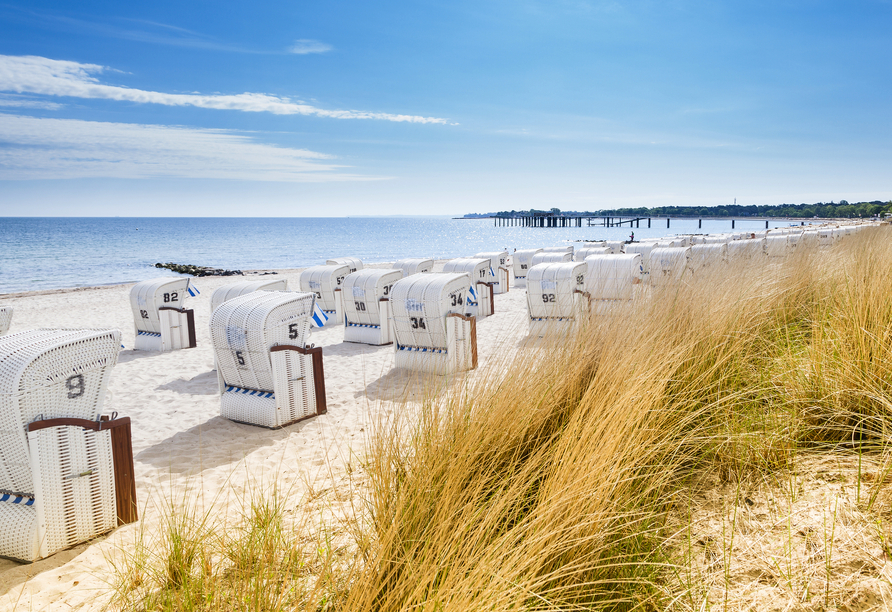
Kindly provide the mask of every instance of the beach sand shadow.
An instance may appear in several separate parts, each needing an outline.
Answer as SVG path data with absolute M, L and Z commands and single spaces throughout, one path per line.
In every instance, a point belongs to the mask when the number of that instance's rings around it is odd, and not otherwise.
M 161 355 L 163 352 L 147 351 L 139 351 L 132 349 L 119 351 L 118 359 L 118 363 L 126 363 L 138 359 Z
M 372 401 L 389 401 L 393 402 L 410 401 L 418 401 L 441 392 L 446 388 L 453 377 L 437 376 L 399 368 L 393 368 L 387 373 L 367 385 L 364 390 L 356 393 L 354 397 L 358 399 L 365 397 Z
M 179 393 L 189 395 L 215 395 L 219 393 L 217 374 L 213 369 L 211 371 L 200 374 L 190 379 L 181 378 L 156 387 L 156 390 L 170 390 Z

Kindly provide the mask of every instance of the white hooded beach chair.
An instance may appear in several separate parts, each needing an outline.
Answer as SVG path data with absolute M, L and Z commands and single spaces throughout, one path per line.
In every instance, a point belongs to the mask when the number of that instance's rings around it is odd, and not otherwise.
M 626 245 L 625 254 L 640 254 L 642 258 L 642 264 L 644 273 L 646 279 L 649 275 L 650 271 L 650 255 L 653 249 L 657 248 L 655 242 L 642 242 L 644 241 Z
M 765 249 L 764 245 L 765 237 L 751 239 L 743 239 L 729 242 L 727 245 L 727 259 L 729 263 L 736 261 L 751 259 L 755 257 L 764 257 Z
M 766 237 L 764 242 L 765 254 L 771 258 L 782 258 L 787 256 L 790 252 L 789 245 L 789 240 L 787 234 L 771 234 Z
M 393 340 L 390 297 L 393 284 L 404 277 L 399 269 L 366 269 L 349 274 L 344 280 L 344 314 L 345 320 L 344 341 L 376 345 L 390 344 Z
M 489 282 L 493 282 L 493 292 L 496 294 L 508 293 L 510 284 L 510 273 L 507 262 L 509 255 L 508 251 L 500 251 L 498 252 L 487 252 L 475 254 L 474 258 L 486 259 L 490 259 L 490 278 Z
M 494 313 L 494 297 L 493 284 L 490 280 L 490 259 L 460 258 L 447 261 L 444 265 L 443 273 L 466 273 L 472 279 L 470 292 L 467 297 L 465 314 L 479 318 L 490 316 Z
M 13 310 L 12 306 L 6 305 L 0 305 L 0 335 L 7 333 L 11 324 L 12 314 L 13 316 Z
M 610 249 L 612 254 L 619 254 L 623 253 L 626 245 L 624 241 L 605 241 L 604 246 Z
M 0 556 L 30 562 L 85 541 L 137 519 L 137 512 L 129 418 L 115 418 L 102 415 L 107 386 L 122 343 L 119 330 L 64 330 L 38 329 L 11 334 L 0 338 L 0 544 Z
M 410 276 L 395 283 L 391 292 L 391 302 L 393 311 L 395 362 L 396 367 L 442 375 L 477 368 L 476 319 L 464 314 L 472 279 L 465 273 L 437 273 Z
M 555 262 L 537 264 L 530 268 L 527 280 L 527 301 L 531 335 L 538 336 L 554 333 L 563 333 L 571 330 L 589 313 L 590 297 L 585 288 L 587 264 L 583 262 Z
M 586 289 L 591 299 L 593 311 L 601 313 L 610 310 L 619 303 L 625 303 L 636 298 L 641 287 L 644 275 L 642 257 L 639 253 L 614 255 L 592 255 L 586 258 L 584 262 L 587 266 L 585 283 Z
M 612 249 L 605 246 L 587 246 L 575 250 L 573 261 L 584 262 L 587 257 L 593 255 L 597 255 L 612 254 Z
M 190 285 L 190 278 L 174 278 L 166 277 L 136 283 L 130 291 L 130 300 L 134 318 L 135 332 L 135 350 L 154 351 L 168 351 L 186 348 L 194 348 L 196 344 L 194 317 L 193 311 L 184 308 L 185 301 L 194 290 Z
M 239 296 L 256 291 L 287 291 L 287 279 L 267 279 L 265 280 L 250 280 L 242 281 L 223 286 L 215 290 L 211 297 L 211 313 L 224 302 Z
M 314 293 L 318 304 L 328 318 L 327 326 L 343 323 L 343 300 L 342 287 L 344 278 L 350 273 L 350 267 L 345 264 L 317 266 L 308 268 L 300 273 L 300 291 Z
M 414 274 L 423 273 L 428 273 L 432 272 L 434 264 L 434 259 L 416 258 L 411 258 L 409 259 L 405 259 L 395 262 L 393 267 L 402 271 L 404 277 L 410 276 Z
M 364 269 L 363 263 L 360 259 L 351 257 L 341 257 L 327 260 L 325 265 L 347 265 L 349 268 L 349 273 L 352 273 Z
M 258 291 L 243 295 L 225 302 L 212 313 L 210 327 L 217 367 L 222 416 L 234 421 L 271 428 L 282 427 L 298 420 L 326 412 L 324 377 L 321 348 L 306 347 L 316 296 L 311 293 Z
M 718 265 L 727 263 L 728 257 L 728 244 L 724 242 L 719 243 L 714 243 L 696 244 L 691 246 L 691 260 L 690 260 L 692 271 L 701 271 L 711 267 L 717 267 Z
M 515 251 L 512 256 L 512 265 L 515 282 L 515 286 L 525 286 L 528 269 L 531 265 L 531 260 L 534 255 L 542 252 L 542 249 L 526 249 Z
M 691 267 L 690 263 L 691 253 L 691 247 L 664 247 L 652 249 L 650 256 L 650 282 L 652 286 L 665 286 L 675 284 L 685 279 L 691 275 Z
M 530 267 L 543 263 L 558 263 L 573 262 L 573 253 L 566 251 L 556 251 L 548 252 L 544 251 L 534 255 L 530 261 Z

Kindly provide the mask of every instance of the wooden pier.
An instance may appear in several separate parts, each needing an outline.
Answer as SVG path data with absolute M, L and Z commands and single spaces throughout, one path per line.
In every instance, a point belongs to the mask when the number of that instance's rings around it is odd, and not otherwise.
M 672 219 L 698 220 L 698 228 L 702 228 L 703 218 L 687 216 L 661 217 L 657 218 L 647 217 L 624 217 L 585 215 L 565 215 L 554 213 L 543 213 L 512 216 L 468 217 L 458 219 L 490 218 L 494 220 L 494 226 L 540 227 L 545 228 L 590 227 L 621 227 L 640 228 L 642 220 L 646 222 L 646 227 L 651 228 L 653 221 L 666 221 L 666 228 L 670 228 Z M 777 218 L 755 217 L 732 218 L 728 217 L 705 217 L 711 221 L 730 221 L 731 229 L 736 229 L 736 220 L 747 221 L 764 221 L 766 230 L 771 221 L 777 222 L 790 221 L 800 222 L 803 226 L 805 222 L 798 218 Z

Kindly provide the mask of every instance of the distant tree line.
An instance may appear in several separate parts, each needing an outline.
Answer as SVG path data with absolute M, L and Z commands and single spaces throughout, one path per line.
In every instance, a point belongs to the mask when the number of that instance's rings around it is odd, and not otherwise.
M 862 202 L 851 204 L 844 199 L 837 202 L 806 204 L 755 205 L 698 206 L 672 206 L 648 208 L 644 207 L 609 209 L 594 211 L 562 211 L 556 207 L 546 210 L 531 209 L 519 211 L 515 210 L 481 214 L 467 214 L 467 218 L 496 216 L 509 218 L 547 214 L 559 216 L 603 216 L 646 217 L 684 216 L 707 217 L 777 217 L 800 218 L 863 218 L 892 213 L 892 200 L 885 202 L 880 201 Z

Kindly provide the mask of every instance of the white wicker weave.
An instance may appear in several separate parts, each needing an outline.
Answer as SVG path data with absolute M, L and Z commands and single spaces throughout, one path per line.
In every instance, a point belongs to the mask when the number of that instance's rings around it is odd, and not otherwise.
M 705 269 L 727 263 L 728 257 L 728 243 L 723 242 L 717 243 L 696 244 L 691 246 L 691 267 L 693 271 L 701 271 Z
M 393 340 L 390 295 L 393 284 L 403 278 L 403 272 L 397 269 L 366 269 L 349 274 L 344 280 L 343 290 L 344 298 L 344 316 L 345 320 L 344 341 L 376 345 L 390 344 Z
M 184 346 L 178 342 L 183 337 L 179 330 L 171 327 L 187 324 L 183 317 L 169 313 L 162 319 L 161 308 L 170 308 L 183 309 L 185 301 L 189 295 L 188 291 L 190 279 L 186 277 L 174 278 L 169 277 L 143 281 L 135 284 L 130 291 L 130 301 L 134 318 L 135 334 L 135 349 L 149 351 L 167 351 L 189 347 L 188 342 Z
M 393 268 L 401 270 L 404 277 L 410 276 L 414 274 L 423 273 L 430 273 L 433 269 L 434 263 L 434 259 L 414 258 L 400 260 L 394 263 Z
M 391 303 L 393 311 L 395 362 L 396 367 L 443 375 L 475 368 L 477 359 L 475 319 L 463 315 L 471 281 L 467 273 L 437 273 L 410 276 L 394 283 L 391 295 Z
M 508 293 L 510 285 L 510 272 L 507 263 L 509 255 L 508 251 L 501 251 L 497 252 L 489 252 L 479 253 L 474 256 L 475 259 L 490 259 L 490 282 L 494 283 L 493 288 L 495 294 Z
M 605 247 L 611 249 L 611 254 L 619 254 L 623 253 L 626 245 L 624 241 L 605 241 Z
M 564 251 L 558 252 L 554 251 L 550 252 L 544 251 L 534 255 L 530 261 L 530 268 L 536 265 L 544 263 L 556 263 L 573 262 L 573 252 Z
M 493 307 L 490 284 L 492 277 L 490 273 L 490 259 L 460 258 L 447 261 L 444 265 L 443 273 L 466 273 L 472 280 L 473 290 L 466 301 L 465 315 L 484 318 L 493 314 Z
M 588 264 L 581 262 L 553 262 L 537 264 L 530 268 L 527 280 L 527 301 L 531 335 L 541 336 L 554 333 L 562 333 L 573 329 L 589 310 L 590 296 L 585 290 L 585 278 Z
M 575 250 L 574 255 L 574 261 L 583 262 L 589 255 L 596 255 L 609 254 L 613 251 L 609 247 L 603 246 L 587 246 Z
M 657 248 L 655 242 L 637 242 L 626 245 L 625 254 L 640 254 L 642 258 L 642 263 L 644 274 L 649 276 L 650 270 L 650 257 L 651 251 L 655 248 Z
M 663 247 L 652 249 L 650 256 L 650 282 L 652 286 L 664 286 L 674 284 L 691 275 L 690 259 L 691 255 L 691 247 Z
M 526 287 L 527 281 L 527 273 L 531 265 L 530 261 L 536 253 L 541 253 L 543 249 L 522 249 L 514 252 L 511 256 L 511 267 L 514 273 L 514 287 Z
M 219 389 L 221 396 L 221 415 L 235 421 L 272 428 L 280 427 L 300 419 L 324 411 L 324 397 L 317 397 L 316 391 L 321 375 L 314 364 L 312 355 L 305 352 L 315 297 L 312 293 L 258 291 L 246 294 L 224 302 L 212 314 L 210 325 L 218 374 Z M 283 345 L 301 350 L 275 350 Z
M 214 291 L 211 297 L 211 314 L 221 304 L 226 301 L 242 295 L 256 291 L 288 291 L 287 279 L 266 279 L 264 280 L 245 280 L 222 286 Z
M 116 330 L 53 330 L 37 329 L 0 337 L 0 530 L 0 556 L 29 561 L 44 557 L 113 529 L 117 524 L 114 469 L 110 430 L 95 431 L 72 425 L 59 425 L 28 432 L 29 424 L 51 419 L 82 419 L 95 423 L 101 414 L 109 377 L 120 350 L 121 334 Z
M 334 265 L 316 266 L 308 268 L 300 274 L 300 290 L 304 292 L 310 292 L 315 294 L 317 303 L 329 318 L 327 327 L 343 323 L 343 295 L 341 291 L 344 279 L 350 272 L 350 266 L 343 264 Z
M 13 316 L 13 310 L 12 306 L 8 305 L 0 305 L 0 335 L 7 333 L 11 324 L 12 314 Z
M 642 282 L 643 274 L 642 256 L 638 253 L 605 255 L 591 255 L 585 259 L 586 268 L 586 289 L 592 300 L 620 300 L 624 301 L 633 299 Z
M 360 259 L 352 257 L 340 257 L 327 260 L 325 265 L 347 265 L 349 269 L 349 273 L 353 273 L 364 269 L 363 263 Z
M 764 257 L 765 248 L 764 247 L 765 237 L 751 239 L 743 239 L 729 242 L 727 246 L 727 257 L 729 262 L 745 259 L 751 259 L 754 257 Z
M 570 261 L 572 261 L 572 256 L 574 252 L 574 246 L 560 246 L 558 247 L 546 247 L 542 249 L 543 252 L 550 253 L 570 253 L 571 257 Z

